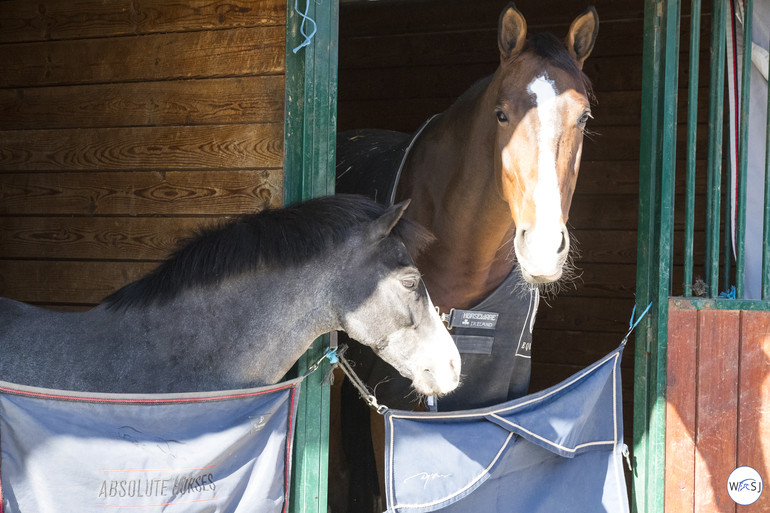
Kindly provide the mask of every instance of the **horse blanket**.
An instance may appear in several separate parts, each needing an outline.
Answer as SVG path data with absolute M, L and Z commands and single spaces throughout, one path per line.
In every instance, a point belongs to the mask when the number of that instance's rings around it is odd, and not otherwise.
M 445 413 L 390 411 L 385 413 L 386 435 L 385 487 L 389 513 L 463 512 L 508 513 L 566 513 L 629 512 L 629 507 L 622 464 L 623 438 L 620 364 L 623 346 L 563 382 L 546 390 L 489 408 Z
M 479 304 L 468 310 L 453 311 L 452 334 L 460 353 L 463 374 L 462 387 L 437 402 L 436 408 L 440 411 L 485 407 L 523 396 L 528 392 L 531 370 L 532 332 L 539 303 L 538 289 L 526 285 L 515 268 L 500 286 Z M 339 134 L 336 191 L 366 195 L 382 203 L 392 204 L 404 162 L 412 146 L 430 119 L 413 136 L 386 130 L 356 130 Z M 414 398 L 409 380 L 401 377 L 386 363 L 372 357 L 368 349 L 352 347 L 347 357 L 360 364 L 355 370 L 369 383 L 377 383 L 376 394 L 380 402 L 390 407 L 404 409 L 412 409 Z M 361 365 L 366 360 L 371 362 L 369 366 Z
M 268 387 L 222 392 L 185 394 L 143 395 L 84 393 L 34 388 L 0 382 L 0 513 L 54 513 L 62 511 L 125 510 L 190 512 L 196 511 L 279 513 L 285 511 L 288 500 L 291 451 L 296 405 L 301 379 Z

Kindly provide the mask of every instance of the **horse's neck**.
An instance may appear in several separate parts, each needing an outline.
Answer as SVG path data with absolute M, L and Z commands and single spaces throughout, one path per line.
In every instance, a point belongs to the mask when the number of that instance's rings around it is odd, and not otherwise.
M 313 282 L 319 280 L 310 269 L 303 268 L 269 273 L 262 273 L 227 281 L 214 290 L 192 289 L 167 302 L 143 308 L 131 308 L 123 312 L 123 323 L 139 323 L 143 328 L 144 338 L 169 352 L 182 364 L 192 368 L 203 365 L 212 376 L 223 376 L 231 382 L 214 383 L 213 386 L 238 387 L 278 382 L 308 347 L 313 340 L 322 334 L 338 328 L 328 300 L 321 295 L 304 293 L 308 290 L 324 290 L 323 285 Z M 131 330 L 127 327 L 128 336 L 140 330 Z
M 513 267 L 512 244 L 514 228 L 509 208 L 502 196 L 499 180 L 494 171 L 494 153 L 495 135 L 494 100 L 486 91 L 486 82 L 478 84 L 431 124 L 420 137 L 410 156 L 399 187 L 399 199 L 411 198 L 412 202 L 406 213 L 432 231 L 438 239 L 417 261 L 435 304 L 442 309 L 471 307 L 488 295 L 505 279 Z

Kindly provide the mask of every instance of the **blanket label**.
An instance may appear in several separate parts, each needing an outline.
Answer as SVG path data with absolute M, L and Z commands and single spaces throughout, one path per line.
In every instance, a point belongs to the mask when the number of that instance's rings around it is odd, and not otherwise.
M 459 327 L 460 328 L 466 328 L 492 330 L 496 329 L 499 313 L 480 311 L 452 309 L 450 313 L 449 326 L 451 328 Z

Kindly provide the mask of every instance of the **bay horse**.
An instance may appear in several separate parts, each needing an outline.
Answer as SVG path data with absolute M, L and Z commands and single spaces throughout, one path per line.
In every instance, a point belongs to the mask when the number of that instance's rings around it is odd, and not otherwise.
M 569 280 L 571 243 L 566 224 L 579 169 L 586 125 L 591 116 L 592 85 L 582 69 L 594 46 L 598 31 L 598 16 L 593 6 L 574 19 L 563 41 L 548 33 L 528 34 L 526 20 L 511 1 L 503 10 L 498 21 L 499 66 L 494 74 L 477 82 L 444 112 L 430 119 L 413 135 L 384 131 L 359 130 L 338 135 L 337 155 L 337 191 L 365 193 L 388 205 L 405 197 L 413 199 L 407 216 L 432 231 L 437 240 L 416 260 L 435 305 L 444 313 L 460 309 L 492 310 L 499 318 L 494 337 L 481 330 L 453 329 L 463 360 L 462 386 L 443 402 L 449 410 L 486 406 L 525 395 L 529 385 L 531 338 L 540 289 L 555 290 L 560 280 Z M 379 402 L 405 409 L 415 406 L 401 380 L 395 379 L 393 370 L 373 360 L 366 348 L 350 355 L 359 362 L 358 370 L 378 392 Z M 342 421 L 344 426 L 366 425 L 367 412 Z M 346 409 L 360 408 L 343 388 L 343 417 L 347 417 Z M 360 483 L 351 485 L 351 492 L 367 487 Z M 359 457 L 366 448 L 348 449 Z M 363 438 L 343 435 L 345 441 Z M 350 511 L 369 511 L 352 505 Z
M 340 329 L 371 348 L 410 381 L 419 393 L 446 394 L 458 385 L 460 360 L 455 345 L 435 312 L 412 258 L 431 238 L 424 229 L 402 216 L 408 201 L 388 208 L 358 196 L 331 196 L 240 217 L 218 228 L 203 229 L 148 275 L 118 290 L 99 305 L 85 312 L 58 312 L 0 298 L 0 380 L 25 385 L 66 390 L 119 393 L 170 393 L 236 389 L 278 383 L 318 335 Z

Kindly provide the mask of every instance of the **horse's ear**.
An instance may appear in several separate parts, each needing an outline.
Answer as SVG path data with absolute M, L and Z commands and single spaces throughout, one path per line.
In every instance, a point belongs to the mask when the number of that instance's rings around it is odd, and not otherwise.
M 401 218 L 404 212 L 408 206 L 411 200 L 408 199 L 388 208 L 385 213 L 380 216 L 373 224 L 372 234 L 375 239 L 379 239 L 387 237 Z
M 572 22 L 565 41 L 566 47 L 575 59 L 578 65 L 581 69 L 585 60 L 590 54 L 594 46 L 598 32 L 599 24 L 598 14 L 593 6 L 590 6 L 583 14 L 579 16 Z
M 520 52 L 524 45 L 526 40 L 527 25 L 523 16 L 516 8 L 513 2 L 510 2 L 500 15 L 498 26 L 498 44 L 503 61 Z

